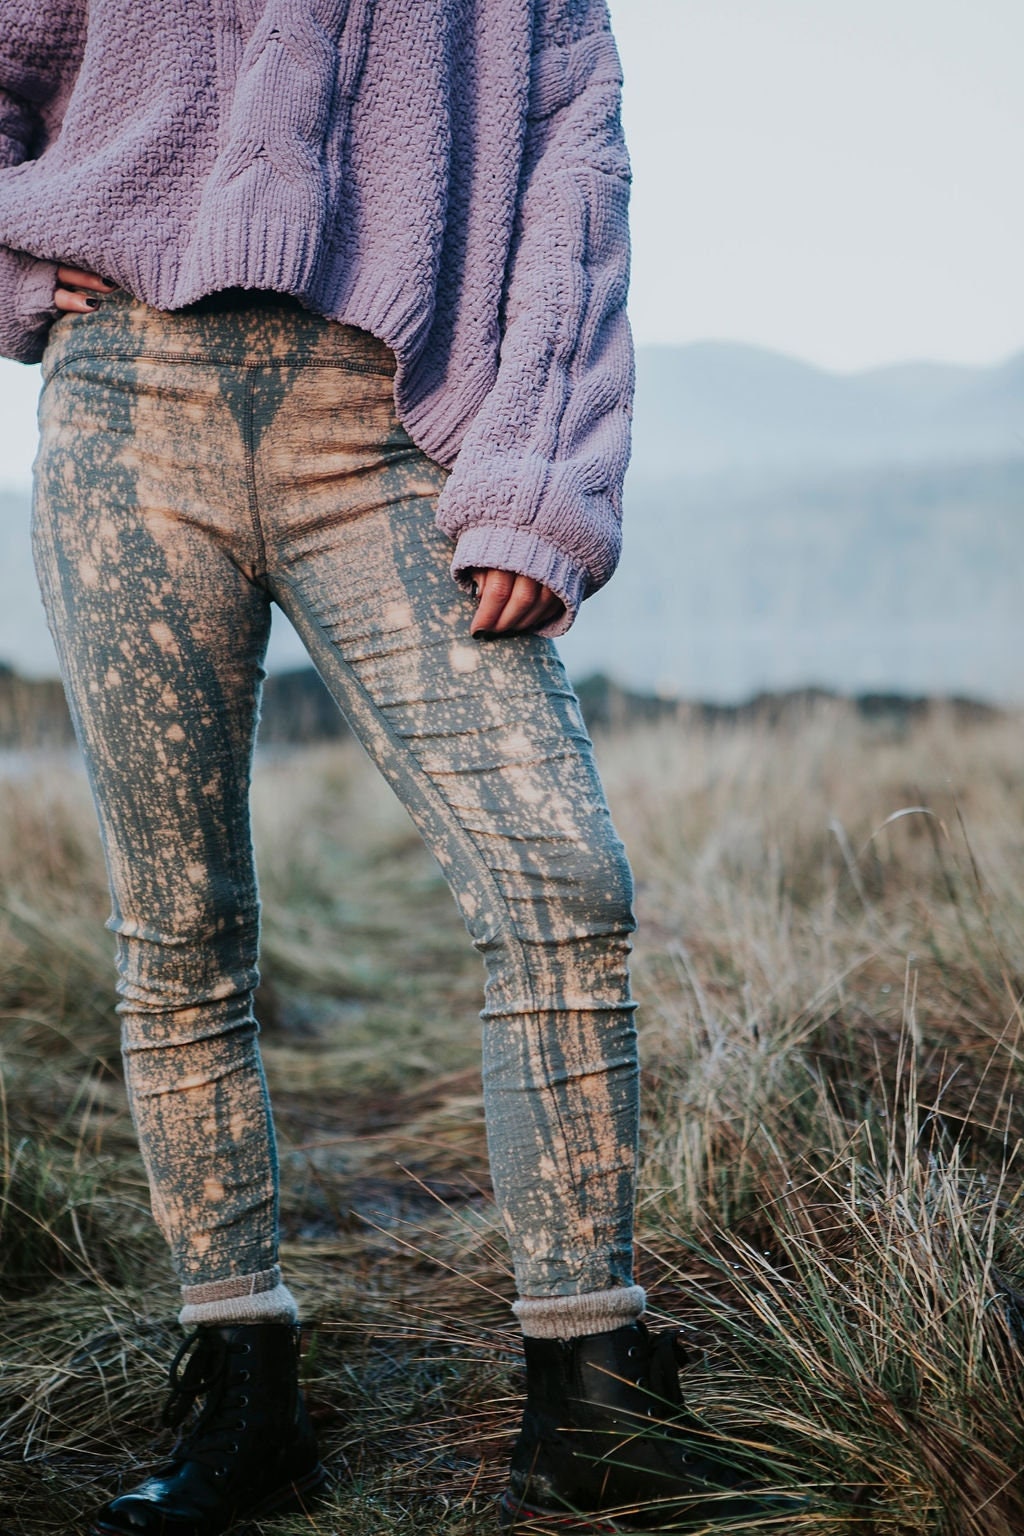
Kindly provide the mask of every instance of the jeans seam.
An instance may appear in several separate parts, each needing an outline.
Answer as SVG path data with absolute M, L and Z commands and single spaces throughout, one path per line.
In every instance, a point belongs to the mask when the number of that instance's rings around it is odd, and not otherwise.
M 249 516 L 256 544 L 256 557 L 252 579 L 259 580 L 266 576 L 267 568 L 267 557 L 266 544 L 260 516 L 255 467 L 254 399 L 256 378 L 256 371 L 250 368 L 247 372 L 243 419 L 243 436 L 246 488 Z
M 44 382 L 48 383 L 73 362 L 89 358 L 106 361 L 132 361 L 145 359 L 176 363 L 197 363 L 225 367 L 236 367 L 251 371 L 266 365 L 326 369 L 336 368 L 348 372 L 392 379 L 394 371 L 343 359 L 309 359 L 299 354 L 287 354 L 269 359 L 240 359 L 219 357 L 213 352 L 167 352 L 161 349 L 142 348 L 125 351 L 111 351 L 82 348 L 60 358 L 50 371 L 43 371 Z

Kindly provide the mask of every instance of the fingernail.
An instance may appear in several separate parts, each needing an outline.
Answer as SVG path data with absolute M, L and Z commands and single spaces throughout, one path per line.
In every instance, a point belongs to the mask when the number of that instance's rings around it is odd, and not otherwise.
M 91 309 L 96 309 L 100 306 L 101 300 L 98 296 L 89 296 L 84 299 L 86 305 Z
M 99 279 L 107 289 L 115 289 L 118 285 L 111 280 L 104 278 Z

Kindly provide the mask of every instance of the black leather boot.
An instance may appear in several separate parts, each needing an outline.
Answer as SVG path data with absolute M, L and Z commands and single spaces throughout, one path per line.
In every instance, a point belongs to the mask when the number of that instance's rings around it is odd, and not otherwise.
M 168 1462 L 136 1488 L 112 1500 L 94 1517 L 92 1536 L 219 1536 L 241 1520 L 298 1508 L 326 1480 L 298 1382 L 299 1327 L 288 1323 L 260 1323 L 201 1327 L 184 1341 L 170 1368 L 171 1393 L 164 1410 L 164 1424 L 178 1428 L 200 1398 L 204 1403 L 192 1427 L 181 1434 Z
M 675 1332 L 652 1335 L 639 1320 L 609 1332 L 562 1341 L 526 1337 L 527 1399 L 522 1426 L 512 1457 L 510 1484 L 501 1501 L 501 1528 L 510 1532 L 612 1532 L 670 1524 L 673 1531 L 720 1521 L 777 1517 L 803 1507 L 799 1500 L 758 1496 L 746 1475 L 729 1460 L 728 1448 L 686 1410 L 677 1376 L 682 1353 Z

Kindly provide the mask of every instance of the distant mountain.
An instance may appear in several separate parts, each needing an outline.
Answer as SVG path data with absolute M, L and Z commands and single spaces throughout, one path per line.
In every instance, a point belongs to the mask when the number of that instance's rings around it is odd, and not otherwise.
M 959 693 L 998 702 L 1024 702 L 1024 600 L 1024 458 L 992 463 L 763 470 L 717 476 L 631 481 L 625 508 L 623 558 L 613 580 L 585 604 L 578 624 L 559 644 L 572 676 L 603 669 L 630 686 L 656 687 L 683 697 L 739 700 L 760 689 L 777 690 L 815 684 L 851 692 Z
M 737 344 L 708 342 L 684 347 L 638 348 L 633 474 L 644 479 L 753 469 L 867 465 L 873 463 L 935 464 L 1024 457 L 1024 352 L 993 368 L 974 368 L 926 363 L 903 364 L 850 375 L 834 374 L 774 352 Z

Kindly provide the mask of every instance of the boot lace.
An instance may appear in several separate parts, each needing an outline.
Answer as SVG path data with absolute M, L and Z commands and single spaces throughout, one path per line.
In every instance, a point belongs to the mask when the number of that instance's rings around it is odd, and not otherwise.
M 213 1329 L 201 1328 L 185 1339 L 179 1348 L 169 1369 L 170 1392 L 162 1412 L 161 1421 L 165 1427 L 179 1430 L 201 1396 L 205 1401 L 196 1421 L 189 1431 L 180 1433 L 173 1452 L 176 1461 L 189 1461 L 210 1467 L 218 1477 L 226 1477 L 233 1457 L 239 1452 L 238 1435 L 247 1428 L 244 1412 L 249 1400 L 244 1390 L 250 1373 L 245 1369 L 231 1371 L 231 1354 L 249 1354 L 250 1344 L 237 1340 L 229 1341 Z

